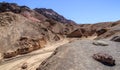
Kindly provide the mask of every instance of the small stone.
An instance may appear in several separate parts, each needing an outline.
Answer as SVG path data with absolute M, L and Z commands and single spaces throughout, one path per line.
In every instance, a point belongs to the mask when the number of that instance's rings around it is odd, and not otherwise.
M 94 54 L 92 57 L 96 60 L 104 64 L 104 65 L 113 66 L 115 65 L 115 61 L 111 55 L 102 53 L 96 53 L 98 54 Z
M 102 41 L 97 41 L 93 42 L 94 45 L 101 46 L 108 46 L 108 44 L 106 42 Z
M 26 62 L 24 63 L 23 63 L 21 67 L 22 69 L 26 69 L 28 66 Z

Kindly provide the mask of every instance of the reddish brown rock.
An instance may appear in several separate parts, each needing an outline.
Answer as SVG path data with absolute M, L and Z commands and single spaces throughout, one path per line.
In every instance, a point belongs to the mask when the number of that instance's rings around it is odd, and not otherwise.
M 19 54 L 25 54 L 30 52 L 28 47 L 23 47 L 25 48 L 21 48 L 17 50 Z
M 4 53 L 3 54 L 3 58 L 10 58 L 15 56 L 19 53 L 16 51 L 9 51 Z
M 24 46 L 18 49 L 17 50 L 19 54 L 25 54 L 38 49 L 43 48 L 46 44 L 46 40 L 44 38 L 38 39 L 33 39 L 26 37 L 21 37 L 18 44 L 20 46 Z
M 67 35 L 67 37 L 78 37 L 78 38 L 82 37 L 82 30 L 78 29 L 74 31 Z
M 113 57 L 111 55 L 102 53 L 96 53 L 98 54 L 94 54 L 92 57 L 96 60 L 106 65 L 110 66 L 114 66 L 115 64 L 115 59 L 113 59 Z

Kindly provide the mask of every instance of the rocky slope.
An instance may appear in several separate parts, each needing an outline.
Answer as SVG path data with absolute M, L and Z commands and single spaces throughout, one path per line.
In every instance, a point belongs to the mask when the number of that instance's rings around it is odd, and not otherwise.
M 31 10 L 29 7 L 25 6 L 18 6 L 17 4 L 13 3 L 0 3 L 0 28 L 1 36 L 0 34 L 1 41 L 0 39 L 1 48 L 0 46 L 1 51 L 0 52 L 1 56 L 0 57 L 3 58 L 10 58 L 20 54 L 23 54 L 28 53 L 34 50 L 36 50 L 40 48 L 44 47 L 44 45 L 46 45 L 48 41 L 57 41 L 65 37 L 64 35 L 68 33 L 70 33 L 70 29 L 72 31 L 73 30 L 75 25 L 69 24 L 64 24 L 60 23 L 64 20 L 57 21 L 52 19 L 49 18 L 51 17 L 47 17 L 42 14 L 39 13 L 34 10 Z M 69 28 L 69 25 L 71 25 L 71 28 Z M 66 21 L 68 20 L 63 17 Z M 56 19 L 58 18 L 56 17 L 55 17 Z
M 3 58 L 8 58 L 18 55 L 18 54 L 27 53 L 36 49 L 44 47 L 44 44 L 46 44 L 46 40 L 45 40 L 48 36 L 47 37 L 48 33 L 47 32 L 46 36 L 41 34 L 43 33 L 40 31 L 39 30 L 39 29 L 44 30 L 44 27 L 39 23 L 30 21 L 24 17 L 18 14 L 15 14 L 11 12 L 4 12 L 6 13 L 1 13 L 0 16 L 1 17 L 0 22 L 1 22 L 0 29 L 1 34 L 0 35 L 1 40 L 0 41 L 0 45 L 1 45 L 0 49 L 1 49 L 0 53 L 3 53 Z
M 93 24 L 76 24 L 74 21 L 66 19 L 66 18 L 61 15 L 60 15 L 53 10 L 52 9 L 40 8 L 30 9 L 29 7 L 25 6 L 20 6 L 14 3 L 10 3 L 2 2 L 4 3 L 0 3 L 0 46 L 0 61 L 4 61 L 6 59 L 14 57 L 18 55 L 22 55 L 42 48 L 49 43 L 53 43 L 60 40 L 68 38 L 69 39 L 79 38 L 84 39 L 82 38 L 96 37 L 96 39 L 110 38 L 110 37 L 114 36 L 119 35 L 120 31 L 120 21 L 112 22 L 105 22 Z
M 53 20 L 63 23 L 71 23 L 75 24 L 75 22 L 71 20 L 69 20 L 65 18 L 61 15 L 60 15 L 51 9 L 41 8 L 35 8 L 34 10 L 48 18 L 52 20 Z

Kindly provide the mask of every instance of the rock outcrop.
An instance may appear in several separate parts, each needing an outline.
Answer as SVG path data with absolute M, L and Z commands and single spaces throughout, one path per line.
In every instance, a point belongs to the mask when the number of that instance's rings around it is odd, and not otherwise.
M 44 25 L 40 25 L 40 23 L 38 22 L 34 22 L 18 14 L 17 14 L 10 12 L 6 12 L 4 13 L 0 13 L 0 33 L 1 31 L 0 38 L 1 38 L 0 43 L 1 46 L 0 49 L 3 49 L 0 52 L 1 53 L 2 53 L 4 58 L 9 58 L 17 55 L 24 51 L 24 53 L 27 53 L 32 50 L 33 47 L 33 51 L 35 49 L 40 49 L 38 48 L 44 47 L 47 41 L 46 41 L 47 39 L 46 38 L 48 37 L 48 33 L 45 32 L 47 31 L 42 30 L 43 27 L 44 29 Z M 46 33 L 44 34 L 44 35 L 41 33 Z M 40 29 L 41 31 L 38 30 Z M 24 38 L 27 37 L 29 38 Z
M 78 29 L 74 31 L 67 35 L 67 37 L 72 37 L 73 38 L 78 37 L 76 38 L 81 38 L 83 35 L 82 31 L 85 31 L 81 29 Z
M 56 49 L 52 55 L 41 63 L 40 66 L 35 70 L 98 70 L 96 69 L 101 70 L 118 70 L 120 69 L 120 65 L 119 56 L 120 56 L 119 51 L 120 51 L 119 46 L 115 46 L 120 44 L 118 43 L 107 40 L 106 41 L 109 45 L 105 47 L 99 47 L 95 45 L 92 44 L 93 40 L 77 40 L 75 41 L 74 41 L 70 43 L 63 45 Z

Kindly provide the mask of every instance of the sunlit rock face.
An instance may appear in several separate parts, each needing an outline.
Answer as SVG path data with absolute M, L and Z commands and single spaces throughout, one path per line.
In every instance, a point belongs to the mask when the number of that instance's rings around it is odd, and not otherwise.
M 19 54 L 25 54 L 35 50 L 43 48 L 47 43 L 48 42 L 52 42 L 58 41 L 62 39 L 69 38 L 81 38 L 85 37 L 86 38 L 90 36 L 97 36 L 96 40 L 97 39 L 99 39 L 111 37 L 111 36 L 119 33 L 120 31 L 120 27 L 119 29 L 120 23 L 120 21 L 112 22 L 108 22 L 93 24 L 76 24 L 74 21 L 66 19 L 66 18 L 61 15 L 57 13 L 53 10 L 52 9 L 40 8 L 30 9 L 29 7 L 25 6 L 20 6 L 14 3 L 10 3 L 2 2 L 4 3 L 0 3 L 0 46 L 0 59 L 5 58 L 10 58 L 18 55 Z

